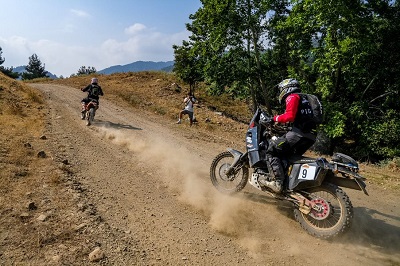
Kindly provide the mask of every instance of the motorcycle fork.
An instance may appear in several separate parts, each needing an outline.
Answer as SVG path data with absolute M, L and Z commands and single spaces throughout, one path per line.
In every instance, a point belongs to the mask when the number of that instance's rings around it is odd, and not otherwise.
M 230 175 L 235 174 L 240 170 L 245 162 L 244 162 L 243 158 L 247 158 L 247 153 L 243 154 L 239 153 L 234 150 L 230 149 L 227 150 L 234 156 L 234 160 L 232 163 L 232 164 L 226 172 L 226 175 Z

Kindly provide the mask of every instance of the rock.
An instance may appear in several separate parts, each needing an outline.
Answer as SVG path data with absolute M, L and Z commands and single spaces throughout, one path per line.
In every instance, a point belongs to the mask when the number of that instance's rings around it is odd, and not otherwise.
M 23 220 L 29 218 L 30 217 L 29 213 L 23 212 L 25 213 L 21 213 L 20 216 L 20 218 Z
M 48 138 L 44 135 L 43 134 L 40 138 L 40 139 L 45 140 Z
M 32 148 L 32 145 L 31 144 L 27 142 L 27 143 L 24 144 L 24 147 L 28 148 Z
M 87 226 L 87 224 L 86 223 L 82 223 L 80 224 L 75 227 L 75 231 L 78 231 Z
M 38 215 L 40 216 L 36 218 L 37 220 L 43 222 L 48 218 L 45 214 L 40 214 L 42 215 Z
M 29 202 L 27 207 L 29 211 L 30 210 L 36 210 L 37 208 L 37 207 L 34 202 Z
M 104 258 L 105 256 L 104 252 L 99 248 L 101 247 L 96 247 L 89 255 L 89 261 L 91 262 L 95 262 L 100 260 Z
M 40 151 L 39 153 L 38 151 L 37 157 L 42 158 L 46 158 L 47 156 L 45 152 L 44 151 Z

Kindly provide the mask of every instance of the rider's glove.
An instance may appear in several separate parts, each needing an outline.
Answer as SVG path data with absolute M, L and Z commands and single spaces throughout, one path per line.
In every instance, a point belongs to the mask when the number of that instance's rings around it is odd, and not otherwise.
M 274 123 L 273 117 L 271 117 L 267 116 L 263 111 L 260 116 L 260 121 L 259 119 L 260 124 L 265 125 L 263 126 L 273 125 Z

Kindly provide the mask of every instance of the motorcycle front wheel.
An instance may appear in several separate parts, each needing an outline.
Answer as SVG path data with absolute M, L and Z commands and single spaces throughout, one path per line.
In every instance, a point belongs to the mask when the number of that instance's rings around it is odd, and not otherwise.
M 226 174 L 226 171 L 230 168 L 234 158 L 232 154 L 228 152 L 223 152 L 216 156 L 212 162 L 210 169 L 210 178 L 214 186 L 219 191 L 226 194 L 232 194 L 240 191 L 244 188 L 247 183 L 249 172 L 247 167 L 243 166 L 237 171 L 229 175 Z
M 304 191 L 303 195 L 316 204 L 316 208 L 312 209 L 310 213 L 306 214 L 297 209 L 294 210 L 295 218 L 308 233 L 318 238 L 327 239 L 334 237 L 341 234 L 350 228 L 353 216 L 353 207 L 349 198 L 345 192 L 339 187 L 335 185 L 327 183 L 323 183 L 320 187 L 311 188 Z

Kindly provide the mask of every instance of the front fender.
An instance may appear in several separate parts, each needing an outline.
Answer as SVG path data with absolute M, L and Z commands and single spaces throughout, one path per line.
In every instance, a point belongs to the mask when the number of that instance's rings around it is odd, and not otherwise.
M 229 152 L 236 158 L 238 156 L 240 157 L 243 153 L 237 150 L 231 148 L 227 148 L 228 152 Z
M 231 167 L 234 168 L 238 165 L 238 163 L 243 161 L 243 158 L 247 159 L 247 152 L 245 153 L 243 153 L 237 150 L 231 148 L 227 148 L 228 152 L 232 154 L 234 158 L 234 160 Z

